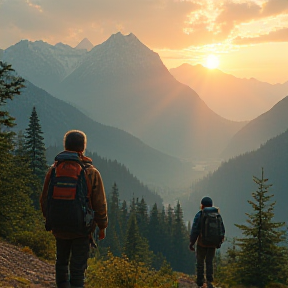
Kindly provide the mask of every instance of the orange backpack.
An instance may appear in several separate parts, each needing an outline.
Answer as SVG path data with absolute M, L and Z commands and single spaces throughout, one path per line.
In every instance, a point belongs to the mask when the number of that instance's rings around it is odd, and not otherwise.
M 89 200 L 91 192 L 91 185 L 86 173 L 86 169 L 84 165 L 76 152 L 63 151 L 56 156 L 54 166 L 52 169 L 48 191 L 46 223 L 46 230 L 57 232 L 70 232 L 79 235 L 87 235 L 92 231 L 94 216 L 94 212 L 91 208 Z

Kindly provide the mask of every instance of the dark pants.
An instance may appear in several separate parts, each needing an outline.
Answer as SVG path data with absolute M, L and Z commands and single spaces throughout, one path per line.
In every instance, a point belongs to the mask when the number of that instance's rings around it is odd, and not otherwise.
M 202 286 L 204 282 L 204 260 L 206 264 L 206 280 L 210 282 L 214 281 L 213 280 L 213 261 L 215 254 L 216 248 L 210 247 L 204 247 L 197 245 L 196 251 L 197 267 L 197 279 L 196 281 L 198 286 Z
M 56 281 L 57 287 L 65 287 L 65 282 L 68 286 L 70 281 L 71 286 L 80 287 L 84 287 L 84 274 L 87 267 L 87 262 L 89 255 L 89 237 L 84 237 L 82 238 L 68 239 L 64 239 L 56 238 L 56 247 L 57 251 L 55 268 L 56 270 Z

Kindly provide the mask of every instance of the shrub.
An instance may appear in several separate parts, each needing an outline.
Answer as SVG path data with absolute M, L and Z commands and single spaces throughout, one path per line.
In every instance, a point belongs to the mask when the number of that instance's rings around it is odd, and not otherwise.
M 136 288 L 141 287 L 145 288 L 152 287 L 160 287 L 164 288 L 173 287 L 173 285 L 176 281 L 176 277 L 166 265 L 161 270 L 157 271 L 148 267 L 143 263 L 135 260 L 131 261 L 125 256 L 119 257 L 115 257 L 109 252 L 107 260 L 98 260 L 94 258 L 89 260 L 89 266 L 87 272 L 87 278 L 86 287 L 89 288 Z
M 24 231 L 13 236 L 13 242 L 16 244 L 20 244 L 20 245 L 25 247 L 26 246 L 30 248 L 36 256 L 47 260 L 51 260 L 55 259 L 55 241 L 54 236 L 50 233 L 45 232 L 47 231 L 38 231 L 36 232 Z

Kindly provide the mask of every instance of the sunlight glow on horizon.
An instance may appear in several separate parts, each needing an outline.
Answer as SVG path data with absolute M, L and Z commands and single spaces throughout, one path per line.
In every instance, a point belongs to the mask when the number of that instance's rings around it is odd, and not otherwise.
M 219 63 L 219 58 L 213 54 L 209 54 L 211 55 L 207 55 L 209 56 L 207 57 L 205 67 L 209 68 L 210 69 L 214 69 L 218 67 L 220 62 Z

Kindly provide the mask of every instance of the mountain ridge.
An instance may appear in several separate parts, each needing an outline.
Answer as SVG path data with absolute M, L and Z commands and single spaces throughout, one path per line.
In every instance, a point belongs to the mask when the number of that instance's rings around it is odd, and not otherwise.
M 247 79 L 245 78 L 238 78 L 230 74 L 228 74 L 218 69 L 208 69 L 199 64 L 197 65 L 192 65 L 185 63 L 180 66 L 169 70 L 176 79 L 194 89 L 209 107 L 218 114 L 227 119 L 238 121 L 243 121 L 252 120 L 268 110 L 287 95 L 288 87 L 288 81 L 282 84 L 272 84 L 260 81 L 254 78 Z
M 51 94 L 74 105 L 95 121 L 124 130 L 134 135 L 153 148 L 179 158 L 187 158 L 218 157 L 223 148 L 231 138 L 245 123 L 234 122 L 222 118 L 209 108 L 192 89 L 175 80 L 161 60 L 159 55 L 140 42 L 138 38 L 132 33 L 126 36 L 119 32 L 110 36 L 106 41 L 94 47 L 91 51 L 78 55 L 79 50 L 66 47 L 75 64 L 70 70 L 58 61 L 62 54 L 53 45 L 54 54 L 40 53 L 45 59 L 45 61 L 36 57 L 33 62 L 33 53 L 29 50 L 31 55 L 29 63 L 25 64 L 26 57 L 21 57 L 21 50 L 14 51 L 16 56 L 14 58 L 12 47 L 5 50 L 4 57 L 7 61 L 11 60 L 12 65 L 19 74 L 36 85 L 46 90 Z M 43 50 L 52 49 L 47 43 Z M 26 45 L 34 46 L 30 42 Z M 69 70 L 64 71 L 64 66 Z M 41 68 L 45 63 L 45 69 Z M 63 59 L 67 59 L 64 54 Z M 33 70 L 33 65 L 37 67 Z
M 215 156 L 222 144 L 244 124 L 226 120 L 207 107 L 206 105 L 192 89 L 178 82 L 169 72 L 157 54 L 140 42 L 136 36 L 132 34 L 126 36 L 118 33 L 111 36 L 104 42 L 94 47 L 89 53 L 78 68 L 62 81 L 57 89 L 56 96 L 61 99 L 72 102 L 83 107 L 88 102 L 89 116 L 99 122 L 123 129 L 136 136 L 152 147 L 174 156 L 184 158 L 199 155 Z M 213 147 L 209 146 L 210 141 L 214 143 Z M 203 132 L 204 128 L 208 132 Z
M 257 149 L 267 141 L 272 138 L 284 132 L 288 129 L 288 116 L 287 112 L 288 108 L 288 95 L 276 104 L 268 111 L 262 114 L 250 122 L 237 132 L 232 138 L 230 142 L 227 147 L 223 150 L 222 155 L 225 159 L 238 155 Z

